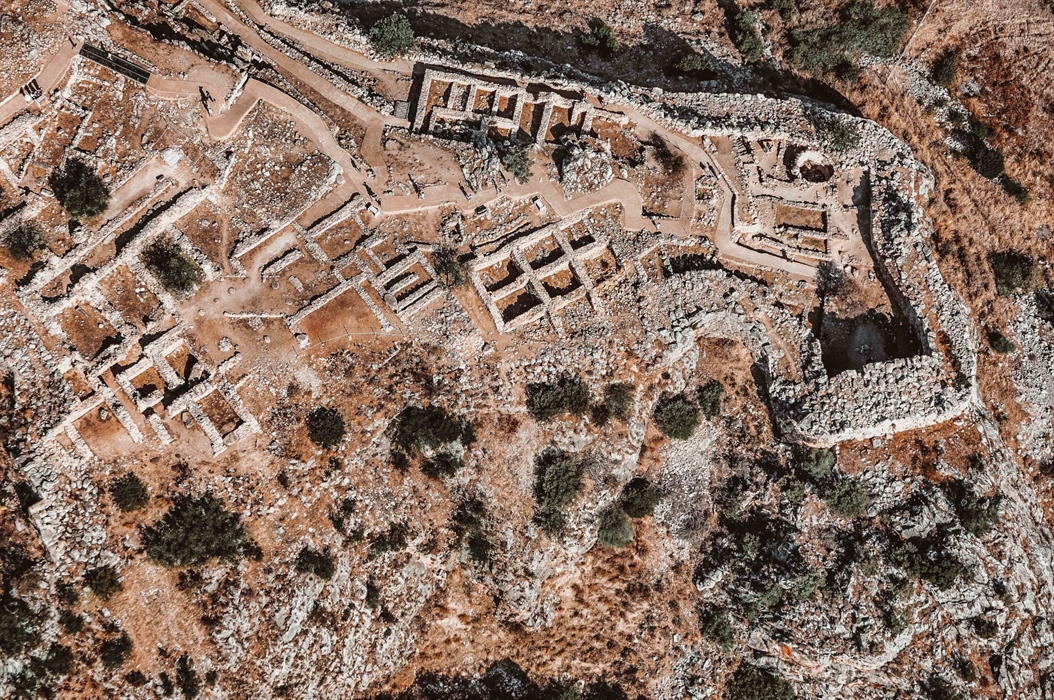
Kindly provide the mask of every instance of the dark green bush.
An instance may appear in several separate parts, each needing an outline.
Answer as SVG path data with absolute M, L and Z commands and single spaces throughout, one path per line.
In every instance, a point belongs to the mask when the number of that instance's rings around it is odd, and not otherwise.
M 1014 251 L 989 253 L 988 260 L 995 278 L 997 294 L 1003 297 L 1012 297 L 1019 291 L 1029 291 L 1032 287 L 1037 276 L 1037 268 L 1035 262 L 1030 256 Z
M 685 398 L 683 394 L 673 396 L 662 399 L 658 402 L 653 415 L 657 426 L 666 436 L 676 439 L 689 439 L 694 433 L 700 422 L 699 410 Z
M 70 648 L 54 641 L 49 647 L 48 651 L 41 665 L 44 672 L 49 676 L 63 676 L 68 675 L 73 666 L 74 659 L 73 654 Z
M 124 675 L 124 680 L 133 687 L 138 688 L 145 686 L 149 681 L 148 677 L 142 672 L 138 670 L 133 670 Z
M 453 288 L 464 286 L 468 280 L 465 268 L 458 257 L 456 249 L 449 246 L 441 245 L 435 248 L 433 252 L 433 265 L 436 272 L 443 284 L 448 287 Z
M 797 459 L 797 465 L 802 474 L 813 483 L 819 483 L 831 476 L 837 461 L 837 457 L 833 451 L 825 448 L 814 449 L 810 448 L 805 448 L 799 452 Z
M 781 18 L 785 21 L 792 19 L 798 12 L 795 0 L 768 0 L 767 7 L 778 12 Z
M 1037 316 L 1041 319 L 1049 323 L 1054 324 L 1054 294 L 1048 289 L 1040 289 L 1035 292 L 1034 297 L 1037 309 Z
M 796 29 L 791 34 L 792 47 L 789 58 L 791 63 L 799 69 L 815 74 L 822 74 L 837 71 L 845 75 L 852 74 L 848 69 L 862 53 L 870 54 L 882 58 L 894 56 L 908 28 L 907 16 L 901 9 L 895 6 L 879 9 L 869 0 L 853 0 L 841 9 L 839 21 L 833 24 Z
M 474 562 L 480 565 L 485 565 L 489 563 L 492 556 L 493 546 L 489 539 L 484 535 L 480 533 L 472 533 L 468 539 L 468 551 L 471 558 Z
M 446 451 L 442 451 L 437 453 L 421 465 L 421 470 L 425 475 L 435 479 L 452 476 L 465 466 L 465 462 L 461 456 L 452 452 Z
M 745 63 L 758 63 L 764 58 L 764 44 L 759 31 L 757 14 L 751 12 L 739 12 L 732 25 L 732 29 L 730 38 L 740 53 Z
M 636 397 L 636 388 L 633 384 L 620 382 L 616 382 L 606 385 L 603 404 L 607 409 L 611 417 L 624 422 L 631 419 Z
M 404 54 L 413 49 L 415 37 L 410 23 L 406 16 L 398 13 L 393 14 L 379 21 L 370 29 L 369 38 L 373 49 L 385 59 L 391 59 L 399 55 Z
M 371 581 L 366 582 L 364 603 L 369 609 L 374 610 L 379 606 L 381 601 L 379 588 Z
M 743 662 L 732 675 L 726 687 L 726 700 L 793 700 L 797 697 L 790 684 L 768 671 Z
M 726 652 L 731 651 L 735 644 L 735 633 L 730 614 L 713 606 L 699 608 L 698 614 L 700 625 L 700 632 L 703 637 L 718 645 L 721 650 Z
M 601 545 L 619 548 L 632 544 L 634 535 L 632 523 L 626 513 L 619 506 L 609 506 L 600 515 L 598 525 L 598 541 Z
M 925 537 L 915 537 L 894 543 L 892 547 L 891 562 L 896 566 L 904 570 L 910 578 L 927 581 L 943 590 L 950 588 L 966 570 L 966 566 L 949 551 L 947 533 L 937 532 Z
M 161 687 L 161 694 L 164 696 L 171 696 L 175 690 L 175 686 L 170 676 L 165 672 L 161 672 L 159 675 L 159 683 Z
M 534 494 L 537 506 L 535 520 L 545 530 L 551 533 L 561 532 L 565 524 L 564 510 L 577 496 L 582 484 L 579 461 L 565 452 L 550 449 L 539 455 L 535 462 L 535 479 Z
M 697 399 L 700 410 L 705 417 L 712 420 L 720 415 L 721 398 L 724 392 L 724 388 L 718 381 L 711 379 L 698 389 Z
M 529 149 L 524 146 L 509 149 L 501 158 L 502 165 L 516 178 L 519 183 L 524 184 L 530 180 L 532 173 L 532 163 L 530 158 Z
M 989 498 L 977 494 L 969 483 L 957 482 L 950 486 L 948 490 L 948 497 L 952 502 L 961 525 L 970 534 L 981 537 L 988 533 L 999 521 L 1002 498 L 999 494 Z
M 39 228 L 34 222 L 22 222 L 7 233 L 3 240 L 3 244 L 14 258 L 21 260 L 27 260 L 32 258 L 34 253 L 43 247 L 43 243 Z
M 460 502 L 456 507 L 453 513 L 454 529 L 460 540 L 467 540 L 469 554 L 473 561 L 482 565 L 489 563 L 493 547 L 485 532 L 489 519 L 488 508 L 481 498 L 471 497 Z
M 142 255 L 147 268 L 167 290 L 174 293 L 183 294 L 193 291 L 205 277 L 201 268 L 176 245 L 165 241 L 158 241 L 147 248 Z
M 123 586 L 117 573 L 112 566 L 106 565 L 89 570 L 84 574 L 85 581 L 90 590 L 99 598 L 104 601 L 110 600 L 114 595 L 122 590 Z
M 985 178 L 994 180 L 1000 177 L 1005 171 L 1004 155 L 999 151 L 985 145 L 967 153 L 967 159 L 973 169 L 980 175 Z
M 562 414 L 570 414 L 576 416 L 584 415 L 589 409 L 591 397 L 589 389 L 576 374 L 561 378 L 555 383 L 529 383 L 526 388 L 526 404 L 528 411 L 537 421 L 546 422 Z
M 406 525 L 399 523 L 392 523 L 386 531 L 374 537 L 370 542 L 369 557 L 372 559 L 387 553 L 399 551 L 405 549 L 408 543 L 410 533 L 409 529 Z
M 855 519 L 865 515 L 870 501 L 870 497 L 862 483 L 854 478 L 842 476 L 821 488 L 821 495 L 832 512 L 849 519 Z
M 150 499 L 145 483 L 134 473 L 129 471 L 127 474 L 112 481 L 109 487 L 109 492 L 114 503 L 120 511 L 125 512 L 134 511 L 146 505 Z
M 926 696 L 928 700 L 968 700 L 968 696 L 962 692 L 957 690 L 945 679 L 939 676 L 934 676 L 929 679 L 925 686 Z
M 931 72 L 931 80 L 938 85 L 947 88 L 951 87 L 955 80 L 958 68 L 958 64 L 959 56 L 958 52 L 950 52 L 943 55 L 934 65 Z
M 834 151 L 841 153 L 856 147 L 860 141 L 860 134 L 857 126 L 853 121 L 839 119 L 831 115 L 821 115 L 812 119 L 812 123 L 819 134 L 825 137 Z
M 0 597 L 0 651 L 6 655 L 13 656 L 23 651 L 36 637 L 38 617 L 28 603 L 8 592 L 4 592 Z
M 197 497 L 179 496 L 161 519 L 143 530 L 143 539 L 147 554 L 155 561 L 168 567 L 193 566 L 214 558 L 221 558 L 233 561 L 257 551 L 238 515 L 227 511 L 222 501 L 211 494 L 206 493 Z
M 176 660 L 176 682 L 185 700 L 192 700 L 198 696 L 200 692 L 200 682 L 191 660 L 188 654 L 185 652 Z
M 640 476 L 629 481 L 623 489 L 620 500 L 623 509 L 630 518 L 642 518 L 652 515 L 656 506 L 661 502 L 662 498 L 660 491 L 645 479 Z
M 76 158 L 69 158 L 62 168 L 54 170 L 49 177 L 49 186 L 57 199 L 72 219 L 91 219 L 105 213 L 110 201 L 110 190 L 87 164 Z
M 105 668 L 112 670 L 120 667 L 132 650 L 132 643 L 127 633 L 122 631 L 120 635 L 106 640 L 100 645 L 99 650 L 100 657 Z
M 579 40 L 582 45 L 587 48 L 596 50 L 606 55 L 610 55 L 616 51 L 618 47 L 617 40 L 611 27 L 599 20 L 595 20 L 590 23 L 590 32 L 581 36 Z
M 1017 201 L 1020 205 L 1025 206 L 1029 204 L 1032 200 L 1031 194 L 1026 186 L 1004 174 L 999 179 L 999 183 L 1003 190 Z
M 451 415 L 438 406 L 411 406 L 404 409 L 393 422 L 393 443 L 406 454 L 415 454 L 427 449 L 434 449 L 459 440 L 466 447 L 476 441 L 475 429 L 472 423 L 460 417 Z
M 61 581 L 56 586 L 56 592 L 60 602 L 67 606 L 74 606 L 79 602 L 80 596 L 77 587 L 66 581 Z
M 673 66 L 673 70 L 677 73 L 684 75 L 694 75 L 712 72 L 712 68 L 709 61 L 699 54 L 693 52 L 682 56 Z
M 339 444 L 345 433 L 345 422 L 339 411 L 335 408 L 317 407 L 306 416 L 306 423 L 310 439 L 317 445 L 324 448 L 332 448 Z
M 333 558 L 327 551 L 317 551 L 305 546 L 301 550 L 298 555 L 295 564 L 296 570 L 301 573 L 308 573 L 313 574 L 324 580 L 330 580 L 335 573 L 336 566 Z

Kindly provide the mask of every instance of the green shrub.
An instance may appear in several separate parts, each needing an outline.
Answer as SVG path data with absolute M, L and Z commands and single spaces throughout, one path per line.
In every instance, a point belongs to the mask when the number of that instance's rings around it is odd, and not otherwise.
M 685 440 L 691 438 L 700 423 L 699 410 L 685 398 L 682 393 L 674 396 L 665 398 L 659 401 L 653 414 L 657 426 L 667 437 Z
M 457 251 L 450 246 L 440 245 L 433 250 L 433 266 L 442 283 L 449 288 L 455 288 L 463 286 L 467 283 L 468 279 L 464 266 L 458 258 Z
M 855 519 L 865 515 L 870 501 L 870 497 L 862 483 L 857 479 L 842 476 L 823 488 L 821 494 L 831 511 L 848 519 Z
M 489 539 L 481 533 L 472 533 L 468 539 L 468 551 L 471 559 L 476 563 L 480 565 L 485 565 L 489 563 L 492 556 L 493 546 Z
M 345 433 L 345 423 L 343 417 L 337 409 L 333 408 L 318 407 L 306 416 L 306 422 L 310 439 L 317 445 L 324 448 L 332 448 L 339 444 Z
M 894 543 L 891 554 L 891 562 L 904 571 L 912 579 L 928 581 L 942 590 L 950 588 L 966 570 L 965 565 L 949 552 L 946 533 L 932 533 L 926 537 L 915 537 Z
M 525 146 L 509 149 L 501 158 L 502 165 L 516 178 L 519 183 L 524 184 L 530 180 L 532 173 L 532 163 L 529 153 L 529 149 Z
M 406 16 L 398 13 L 394 13 L 388 17 L 381 20 L 370 29 L 369 38 L 373 49 L 385 59 L 390 59 L 408 52 L 414 47 L 414 33 L 410 23 Z
M 598 541 L 601 545 L 619 548 L 629 546 L 633 541 L 634 534 L 632 524 L 628 516 L 619 506 L 609 506 L 600 515 L 598 525 Z
M 168 291 L 180 294 L 185 294 L 194 290 L 204 278 L 204 274 L 201 268 L 176 245 L 165 241 L 158 241 L 147 248 L 142 255 L 148 269 Z
M 238 514 L 227 511 L 222 501 L 211 494 L 206 493 L 197 497 L 179 496 L 161 519 L 143 530 L 143 539 L 148 556 L 158 563 L 170 567 L 193 566 L 214 558 L 220 558 L 235 561 L 248 554 L 255 554 L 258 550 L 250 538 Z
M 683 75 L 693 75 L 711 72 L 712 68 L 709 61 L 704 57 L 699 54 L 693 52 L 682 56 L 673 66 L 674 71 Z
M 406 454 L 415 454 L 427 449 L 434 449 L 459 440 L 466 447 L 476 441 L 475 429 L 472 423 L 460 417 L 451 415 L 441 408 L 433 405 L 425 407 L 411 406 L 404 409 L 393 422 L 393 443 Z
M 700 632 L 703 637 L 716 644 L 721 650 L 726 652 L 731 651 L 735 644 L 735 633 L 731 618 L 728 613 L 713 606 L 698 609 L 698 614 L 700 625 Z
M 36 639 L 38 617 L 28 603 L 8 592 L 3 592 L 0 596 L 0 651 L 6 655 L 13 656 L 20 653 Z
M 405 549 L 408 543 L 410 531 L 406 525 L 399 523 L 392 523 L 386 531 L 374 537 L 370 543 L 369 558 L 375 558 L 386 553 L 395 552 Z
M 935 84 L 949 89 L 955 81 L 957 73 L 959 56 L 958 52 L 950 52 L 945 54 L 937 60 L 932 69 L 931 74 L 931 79 Z
M 636 398 L 636 387 L 629 383 L 616 382 L 606 385 L 603 404 L 607 409 L 611 417 L 624 422 L 631 419 Z
M 176 682 L 185 700 L 192 700 L 198 696 L 200 691 L 200 683 L 192 662 L 188 654 L 185 652 L 177 659 L 176 666 Z
M 43 247 L 43 243 L 39 228 L 34 222 L 22 222 L 7 233 L 3 240 L 3 244 L 8 250 L 12 257 L 21 260 L 27 260 L 32 258 L 34 253 Z
M 824 448 L 814 449 L 805 447 L 799 454 L 797 460 L 799 469 L 812 483 L 818 483 L 830 477 L 837 462 L 837 457 L 832 450 Z
M 528 384 L 526 388 L 526 407 L 531 416 L 540 422 L 546 422 L 562 414 L 570 414 L 576 416 L 584 415 L 589 409 L 591 398 L 589 389 L 577 375 L 563 377 L 555 383 L 546 383 L 538 382 Z
M 380 589 L 371 581 L 366 581 L 364 604 L 371 610 L 375 609 L 381 604 Z
M 1032 200 L 1031 194 L 1025 185 L 1020 182 L 1009 177 L 1004 174 L 999 180 L 1000 185 L 1004 191 L 1015 199 L 1020 205 L 1025 206 L 1029 204 Z
M 732 675 L 726 687 L 726 700 L 794 700 L 796 696 L 790 684 L 768 671 L 743 662 Z
M 599 20 L 595 20 L 590 23 L 590 32 L 581 36 L 579 40 L 582 45 L 587 48 L 597 50 L 606 55 L 614 53 L 618 49 L 618 44 L 613 31 L 610 26 Z
M 700 410 L 705 417 L 712 420 L 720 415 L 720 403 L 724 392 L 724 388 L 718 381 L 711 379 L 698 390 L 697 399 Z
M 73 654 L 70 648 L 54 641 L 49 647 L 48 651 L 41 664 L 41 666 L 46 675 L 51 676 L 63 676 L 68 675 L 73 666 L 74 659 Z
M 127 474 L 112 481 L 109 487 L 109 492 L 114 503 L 121 512 L 128 512 L 138 510 L 147 504 L 149 500 L 149 495 L 145 484 L 134 472 L 128 472 Z
M 945 679 L 939 676 L 934 676 L 929 679 L 925 686 L 926 696 L 928 700 L 969 700 L 967 695 L 962 692 L 957 690 Z
M 172 695 L 175 689 L 175 686 L 170 676 L 165 672 L 161 672 L 159 675 L 159 683 L 161 687 L 161 694 L 166 697 Z
M 300 550 L 295 563 L 296 572 L 313 574 L 324 580 L 330 580 L 335 573 L 336 566 L 333 558 L 327 551 L 317 551 L 305 546 Z
M 757 15 L 752 12 L 741 12 L 737 16 L 733 24 L 731 35 L 732 42 L 740 53 L 745 63 L 758 63 L 764 58 L 764 43 L 759 32 Z
M 798 12 L 795 0 L 768 0 L 767 4 L 767 8 L 777 11 L 781 18 L 785 21 L 792 19 Z
M 989 498 L 977 494 L 971 485 L 964 482 L 958 482 L 949 487 L 948 494 L 949 498 L 952 502 L 961 525 L 965 531 L 977 537 L 981 537 L 988 533 L 999 521 L 1002 498 L 999 494 Z
M 107 565 L 91 569 L 86 572 L 84 577 L 87 585 L 94 595 L 104 601 L 108 601 L 117 593 L 123 590 L 123 586 L 117 573 L 112 566 Z
M 62 168 L 54 170 L 49 177 L 49 185 L 56 198 L 72 219 L 91 219 L 105 213 L 110 201 L 110 191 L 94 171 L 84 161 L 70 157 Z
M 662 501 L 661 492 L 642 477 L 637 477 L 628 482 L 623 489 L 620 500 L 623 509 L 630 518 L 642 518 L 652 515 L 656 506 Z
M 819 134 L 825 137 L 834 151 L 842 153 L 856 147 L 860 141 L 860 134 L 855 122 L 839 119 L 833 116 L 823 115 L 812 118 L 812 123 Z
M 1037 274 L 1037 268 L 1035 262 L 1030 256 L 1013 251 L 989 253 L 988 260 L 994 275 L 998 295 L 1002 297 L 1012 297 L 1019 291 L 1028 291 L 1033 287 Z
M 105 668 L 112 670 L 118 668 L 123 665 L 127 657 L 132 652 L 132 643 L 127 633 L 122 631 L 119 636 L 105 640 L 99 647 L 99 654 Z
M 966 157 L 972 168 L 983 177 L 994 180 L 1003 175 L 1005 168 L 1004 156 L 1001 152 L 983 144 L 967 153 Z
M 435 479 L 454 476 L 459 470 L 465 466 L 465 462 L 461 456 L 448 451 L 441 451 L 425 462 L 421 466 L 421 470 L 425 475 Z
M 535 520 L 543 529 L 551 533 L 561 532 L 565 524 L 564 510 L 577 496 L 582 485 L 579 462 L 573 457 L 564 452 L 550 449 L 536 457 L 534 494 L 536 502 L 536 511 Z

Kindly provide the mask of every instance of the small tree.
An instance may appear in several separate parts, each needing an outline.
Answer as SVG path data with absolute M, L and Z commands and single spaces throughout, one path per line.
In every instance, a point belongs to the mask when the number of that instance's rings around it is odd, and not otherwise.
M 332 578 L 335 573 L 335 563 L 332 557 L 328 552 L 322 551 L 317 551 L 305 546 L 301 550 L 298 555 L 295 564 L 296 570 L 301 573 L 310 573 L 315 575 L 324 580 L 328 580 Z
M 1054 324 L 1054 292 L 1048 289 L 1040 289 L 1035 292 L 1034 296 L 1037 312 L 1037 316 L 1041 319 L 1049 323 Z
M 959 56 L 958 52 L 950 52 L 945 54 L 937 60 L 932 69 L 931 74 L 931 80 L 936 84 L 946 88 L 950 88 L 954 82 L 957 74 Z
M 752 12 L 740 12 L 733 23 L 731 38 L 737 49 L 746 63 L 758 63 L 764 58 L 764 44 L 758 29 L 758 16 Z
M 633 540 L 633 526 L 628 516 L 620 507 L 610 506 L 601 513 L 598 524 L 598 542 L 604 546 L 620 548 L 628 546 Z
M 532 164 L 528 149 L 525 145 L 508 150 L 501 158 L 502 164 L 517 180 L 520 184 L 525 184 L 530 180 L 532 173 Z
M 186 294 L 194 290 L 204 278 L 204 274 L 201 268 L 176 245 L 165 241 L 158 241 L 144 251 L 143 258 L 148 269 L 168 291 L 179 294 Z
M 870 497 L 860 480 L 848 477 L 839 477 L 822 489 L 822 495 L 829 508 L 835 513 L 848 519 L 855 519 L 865 515 L 870 501 Z
M 685 440 L 691 438 L 700 423 L 699 410 L 685 398 L 683 394 L 680 394 L 660 400 L 654 411 L 654 418 L 660 431 L 670 438 Z
M 109 487 L 109 492 L 114 503 L 121 512 L 128 512 L 138 510 L 147 504 L 149 500 L 149 495 L 145 484 L 134 472 L 128 472 L 127 474 L 112 481 Z
M 12 257 L 19 260 L 28 260 L 32 258 L 34 253 L 43 247 L 43 243 L 39 228 L 34 222 L 21 222 L 7 233 L 3 240 L 3 244 L 8 250 Z
M 578 375 L 570 375 L 562 378 L 555 383 L 539 382 L 528 384 L 526 388 L 526 403 L 528 411 L 535 420 L 543 423 L 563 414 L 570 414 L 576 416 L 584 415 L 589 409 L 591 396 L 588 388 Z
M 211 494 L 207 493 L 197 497 L 182 496 L 177 498 L 171 507 L 161 519 L 143 530 L 143 539 L 148 556 L 158 563 L 168 567 L 194 566 L 215 557 L 234 561 L 257 550 L 240 519 L 238 514 L 227 511 L 222 501 Z
M 345 423 L 339 411 L 334 408 L 318 407 L 306 416 L 306 422 L 310 439 L 317 445 L 324 448 L 332 448 L 339 444 L 345 433 Z
M 607 385 L 604 397 L 604 404 L 608 411 L 610 416 L 622 422 L 631 419 L 636 398 L 636 388 L 632 383 L 616 382 Z
M 818 134 L 826 138 L 833 150 L 839 153 L 843 153 L 859 145 L 861 138 L 859 131 L 855 123 L 845 119 L 840 119 L 832 115 L 825 115 L 814 118 L 813 124 Z
M 110 190 L 89 166 L 77 158 L 69 158 L 63 167 L 53 171 L 49 177 L 49 186 L 62 206 L 72 219 L 91 219 L 105 213 L 110 201 Z
M 963 482 L 957 482 L 949 488 L 948 496 L 952 502 L 963 529 L 974 536 L 981 537 L 988 533 L 998 522 L 1002 500 L 1001 495 L 997 494 L 990 498 L 978 495 L 970 484 Z
M 731 618 L 728 613 L 713 606 L 699 608 L 698 614 L 700 625 L 700 631 L 703 637 L 718 645 L 721 650 L 726 652 L 731 651 L 735 643 L 735 633 Z
M 393 14 L 374 25 L 369 32 L 369 38 L 372 46 L 384 59 L 390 59 L 408 52 L 414 47 L 414 35 L 412 27 L 407 17 L 398 13 Z
M 119 636 L 105 640 L 99 647 L 99 654 L 105 668 L 112 670 L 121 667 L 132 650 L 132 642 L 126 632 L 122 631 Z
M 370 541 L 369 558 L 375 558 L 389 552 L 402 551 L 407 545 L 410 532 L 406 525 L 398 523 L 394 523 L 389 526 L 387 531 L 376 536 Z
M 630 518 L 642 518 L 652 515 L 656 506 L 662 501 L 661 493 L 645 479 L 640 476 L 631 480 L 623 489 L 620 500 L 624 511 Z
M 1020 291 L 1029 291 L 1033 286 L 1038 273 L 1035 262 L 1030 256 L 1014 251 L 1003 251 L 989 254 L 988 259 L 995 278 L 997 294 L 1002 297 L 1011 297 Z
M 474 443 L 476 439 L 475 427 L 471 422 L 459 416 L 450 414 L 439 406 L 411 406 L 404 408 L 394 420 L 391 427 L 393 444 L 405 454 L 416 454 L 426 449 L 435 449 L 459 440 L 465 448 Z
M 436 247 L 433 252 L 433 265 L 437 274 L 444 285 L 450 288 L 455 288 L 463 286 L 467 283 L 468 279 L 464 266 L 458 258 L 456 250 L 449 246 L 442 245 Z
M 535 520 L 545 530 L 551 533 L 561 532 L 566 521 L 563 511 L 577 496 L 582 484 L 579 462 L 566 452 L 551 449 L 545 451 L 536 458 L 535 480 L 534 493 L 537 506 Z
M 795 700 L 796 696 L 790 684 L 768 671 L 743 662 L 732 675 L 727 685 L 726 692 L 726 700 Z
M 697 397 L 700 410 L 705 417 L 712 420 L 720 415 L 720 403 L 724 392 L 724 388 L 720 383 L 715 380 L 711 379 L 699 389 Z
M 89 570 L 85 574 L 85 581 L 92 592 L 94 594 L 103 601 L 109 601 L 114 595 L 122 590 L 123 586 L 117 573 L 112 566 L 106 565 Z
M 811 483 L 820 483 L 831 476 L 838 458 L 832 450 L 824 448 L 813 449 L 805 448 L 798 456 L 798 466 Z

